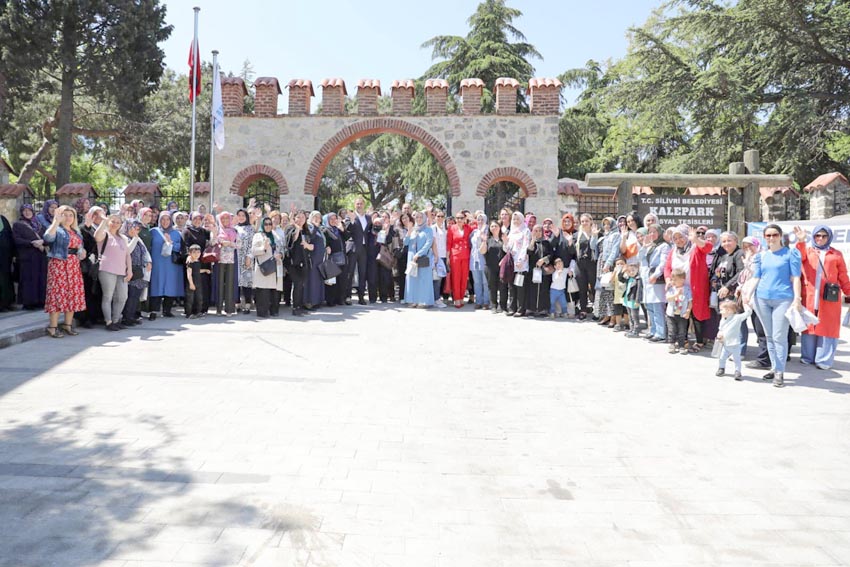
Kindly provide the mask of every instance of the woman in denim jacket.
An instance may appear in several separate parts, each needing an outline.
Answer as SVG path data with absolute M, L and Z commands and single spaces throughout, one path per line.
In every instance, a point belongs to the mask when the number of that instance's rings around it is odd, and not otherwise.
M 45 306 L 45 310 L 49 315 L 49 326 L 45 333 L 54 338 L 62 338 L 64 334 L 77 335 L 72 325 L 74 312 L 86 309 L 82 274 L 79 261 L 85 258 L 82 237 L 78 229 L 76 212 L 70 206 L 60 206 L 43 236 L 43 241 L 49 244 L 47 255 L 48 261 L 47 288 Z M 59 313 L 64 313 L 64 333 L 58 327 Z

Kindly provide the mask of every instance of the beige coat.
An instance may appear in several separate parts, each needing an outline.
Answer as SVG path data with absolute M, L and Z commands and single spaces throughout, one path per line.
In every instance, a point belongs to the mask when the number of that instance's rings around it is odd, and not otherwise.
M 268 239 L 261 231 L 254 235 L 252 242 L 251 252 L 254 258 L 253 269 L 253 289 L 275 289 L 282 292 L 283 283 L 281 275 L 281 262 L 277 261 L 278 271 L 267 276 L 263 274 L 259 267 L 261 263 L 272 257 L 271 249 L 271 245 Z

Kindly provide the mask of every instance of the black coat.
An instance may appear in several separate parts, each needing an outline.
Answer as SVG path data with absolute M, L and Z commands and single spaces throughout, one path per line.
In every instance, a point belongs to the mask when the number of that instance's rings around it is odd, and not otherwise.
M 285 237 L 288 253 L 285 258 L 284 263 L 288 266 L 295 269 L 311 268 L 310 255 L 310 251 L 305 250 L 301 244 L 302 240 L 309 244 L 313 242 L 309 229 L 302 230 L 297 238 L 295 235 L 295 226 L 289 226 L 285 231 Z
M 366 215 L 367 223 L 365 230 L 365 232 L 358 218 L 356 218 L 345 226 L 345 231 L 346 237 L 351 239 L 354 244 L 354 251 L 358 252 L 366 246 L 369 242 L 369 237 L 372 233 L 372 221 L 370 215 Z
M 3 226 L 0 232 L 0 273 L 12 273 L 12 268 L 13 260 L 16 254 L 16 248 L 14 240 L 13 231 L 11 225 L 5 216 L 0 215 L 0 222 Z

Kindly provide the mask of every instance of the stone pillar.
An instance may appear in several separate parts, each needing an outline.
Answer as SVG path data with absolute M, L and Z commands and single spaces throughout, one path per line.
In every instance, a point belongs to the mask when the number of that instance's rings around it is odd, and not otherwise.
M 759 187 L 757 183 L 752 183 L 743 188 L 743 201 L 745 222 L 757 222 L 761 220 L 759 199 L 760 199 Z M 744 152 L 744 163 L 747 174 L 760 174 L 760 159 L 758 150 L 748 150 Z
M 408 115 L 412 114 L 412 107 L 415 94 L 415 84 L 413 80 L 394 80 L 391 88 L 392 108 L 393 115 Z
M 516 79 L 503 77 L 497 79 L 495 83 L 496 97 L 496 114 L 507 115 L 516 113 L 517 91 L 519 84 Z
M 249 95 L 243 79 L 238 77 L 221 77 L 222 100 L 225 116 L 242 116 L 244 108 L 244 97 Z
M 292 79 L 288 85 L 289 90 L 288 115 L 305 116 L 311 114 L 311 98 L 315 95 L 311 80 L 299 79 Z
M 461 80 L 462 111 L 464 115 L 476 115 L 481 114 L 481 100 L 484 88 L 484 84 L 482 80 L 477 78 L 470 78 Z
M 443 79 L 428 79 L 425 83 L 426 114 L 432 116 L 447 115 L 448 82 Z
M 381 95 L 380 80 L 361 79 L 358 83 L 357 102 L 358 100 L 358 115 L 375 115 L 378 113 L 377 104 L 378 99 Z
M 340 116 L 345 114 L 345 99 L 347 92 L 343 79 L 339 78 L 330 78 L 322 81 L 323 92 L 321 114 L 325 115 Z
M 529 81 L 530 103 L 530 108 L 531 114 L 542 115 L 558 115 L 560 111 L 560 91 L 562 84 L 558 79 L 546 78 L 534 78 Z
M 254 82 L 255 92 L 255 103 L 254 101 L 255 116 L 260 117 L 273 117 L 277 116 L 278 95 L 282 94 L 278 80 L 273 77 L 260 77 Z

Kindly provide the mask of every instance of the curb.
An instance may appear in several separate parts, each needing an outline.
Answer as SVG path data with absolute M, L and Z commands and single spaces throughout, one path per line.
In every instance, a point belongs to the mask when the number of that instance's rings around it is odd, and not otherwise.
M 20 327 L 6 333 L 0 334 L 0 349 L 29 341 L 44 335 L 44 323 L 39 323 Z

